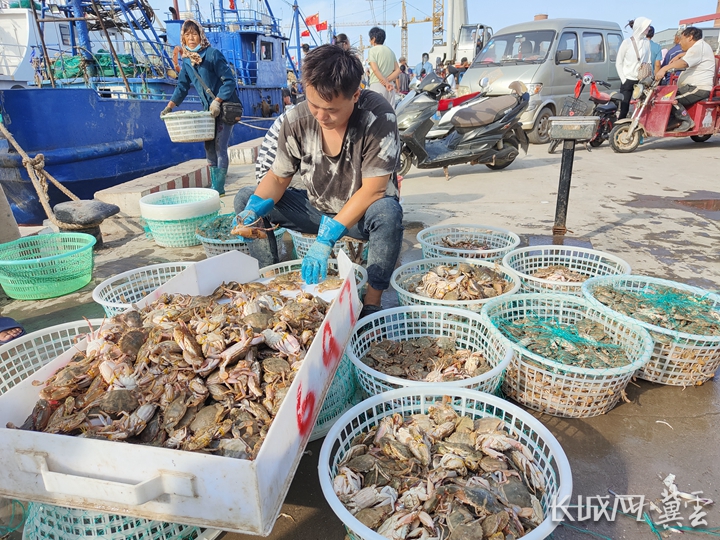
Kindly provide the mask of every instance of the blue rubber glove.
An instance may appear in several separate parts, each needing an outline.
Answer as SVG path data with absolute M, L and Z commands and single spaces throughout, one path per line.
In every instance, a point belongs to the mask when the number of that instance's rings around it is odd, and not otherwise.
M 241 223 L 248 225 L 267 215 L 274 207 L 274 203 L 273 199 L 264 199 L 253 194 L 249 199 L 244 210 L 235 216 L 232 222 L 232 226 L 234 227 Z
M 326 216 L 322 217 L 317 239 L 309 249 L 302 262 L 301 275 L 304 281 L 309 285 L 318 283 L 326 279 L 328 261 L 334 244 L 343 236 L 347 233 L 347 228 L 337 221 Z

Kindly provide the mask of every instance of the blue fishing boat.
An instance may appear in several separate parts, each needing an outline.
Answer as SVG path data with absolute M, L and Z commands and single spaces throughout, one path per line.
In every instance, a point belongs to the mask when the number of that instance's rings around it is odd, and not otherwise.
M 180 44 L 181 15 L 191 16 L 202 23 L 211 45 L 221 50 L 235 70 L 238 81 L 238 92 L 245 111 L 242 123 L 235 126 L 231 145 L 262 136 L 282 107 L 281 89 L 286 85 L 287 42 L 266 0 L 248 0 L 238 10 L 232 1 L 226 8 L 221 0 L 215 5 L 209 19 L 202 19 L 199 13 L 183 12 L 177 19 L 165 21 L 165 35 L 159 35 L 154 26 L 152 10 L 145 0 L 70 0 L 65 4 L 48 4 L 33 5 L 33 21 L 37 26 L 64 25 L 59 45 L 40 42 L 33 51 L 36 69 L 35 86 L 19 89 L 0 89 L 0 109 L 3 124 L 29 156 L 42 154 L 47 171 L 81 198 L 92 198 L 96 191 L 193 159 L 204 157 L 203 143 L 173 144 L 159 115 L 174 91 L 177 74 L 173 59 L 173 48 Z M 20 157 L 4 139 L 0 139 L 0 181 L 18 224 L 39 224 L 46 217 Z M 193 90 L 179 110 L 201 110 L 201 104 Z M 51 185 L 48 192 L 52 205 L 68 199 Z M 107 37 L 104 50 L 97 48 L 97 34 Z

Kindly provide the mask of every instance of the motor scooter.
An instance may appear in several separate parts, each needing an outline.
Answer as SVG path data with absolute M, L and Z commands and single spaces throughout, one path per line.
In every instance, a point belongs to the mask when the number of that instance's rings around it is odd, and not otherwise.
M 662 86 L 657 80 L 648 85 L 638 83 L 635 87 L 633 97 L 636 106 L 631 117 L 617 122 L 610 134 L 609 142 L 615 152 L 626 153 L 633 152 L 640 144 L 643 137 L 689 137 L 698 143 L 707 141 L 711 136 L 720 132 L 720 87 L 718 79 L 718 66 L 720 66 L 720 56 L 716 55 L 716 69 L 713 87 L 708 98 L 694 104 L 687 109 L 688 116 L 696 123 L 692 130 L 683 132 L 668 131 L 667 127 L 674 104 L 678 88 L 677 82 Z
M 586 115 L 588 106 L 580 97 L 585 87 L 590 85 L 590 101 L 594 104 L 588 116 L 596 116 L 600 118 L 598 125 L 593 136 L 587 143 L 593 147 L 599 147 L 607 139 L 617 119 L 617 112 L 622 101 L 622 95 L 616 91 L 611 95 L 598 90 L 598 85 L 608 88 L 612 86 L 605 81 L 594 79 L 592 73 L 587 72 L 582 75 L 574 69 L 564 67 L 564 70 L 574 76 L 577 80 L 574 92 L 574 98 L 567 98 L 560 115 L 565 116 Z M 548 148 L 548 153 L 553 154 L 562 141 L 554 138 Z
M 414 164 L 420 169 L 443 168 L 447 179 L 449 177 L 448 166 L 462 163 L 483 164 L 493 170 L 505 169 L 518 157 L 520 147 L 526 152 L 529 143 L 518 117 L 528 107 L 529 97 L 526 86 L 520 80 L 509 84 L 512 94 L 487 98 L 462 107 L 451 119 L 453 129 L 443 138 L 430 140 L 426 137 L 434 123 L 432 109 L 428 109 L 418 116 L 414 123 L 406 128 L 400 137 L 412 154 Z

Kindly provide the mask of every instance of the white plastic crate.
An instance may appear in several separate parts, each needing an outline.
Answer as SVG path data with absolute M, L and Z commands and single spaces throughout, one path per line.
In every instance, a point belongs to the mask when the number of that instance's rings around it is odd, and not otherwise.
M 536 271 L 554 265 L 561 265 L 589 277 L 629 274 L 631 270 L 630 265 L 625 261 L 614 255 L 591 249 L 569 246 L 542 245 L 516 249 L 505 255 L 502 261 L 503 266 L 516 272 L 520 277 L 522 284 L 521 292 L 528 293 L 558 293 L 582 296 L 582 282 L 560 282 L 536 277 L 532 275 Z
M 262 278 L 272 278 L 296 271 L 300 271 L 302 266 L 302 258 L 264 267 L 259 270 L 259 273 Z M 367 282 L 368 276 L 366 269 L 359 265 L 353 263 L 352 267 L 354 274 L 358 291 L 362 291 Z M 330 259 L 328 262 L 328 270 L 338 271 L 338 264 L 337 259 Z
M 647 363 L 653 350 L 653 340 L 645 329 L 627 319 L 621 319 L 595 307 L 585 299 L 570 295 L 536 294 L 520 294 L 509 297 L 494 299 L 483 307 L 482 316 L 487 323 L 495 327 L 498 335 L 509 344 L 514 352 L 502 386 L 505 395 L 532 409 L 555 416 L 570 417 L 591 417 L 606 413 L 614 407 L 635 372 Z M 603 369 L 584 368 L 565 364 L 536 354 L 504 336 L 497 328 L 499 321 L 511 322 L 525 317 L 531 317 L 555 322 L 565 325 L 572 325 L 586 318 L 601 324 L 613 343 L 620 346 L 628 357 L 628 364 L 620 367 Z
M 630 321 L 648 330 L 654 341 L 654 349 L 650 359 L 638 372 L 638 377 L 655 383 L 677 386 L 689 386 L 702 384 L 713 377 L 720 364 L 720 336 L 701 336 L 673 330 L 648 323 L 628 316 L 598 301 L 594 294 L 594 288 L 601 286 L 612 286 L 621 290 L 640 291 L 649 286 L 656 285 L 670 287 L 710 301 L 716 310 L 720 311 L 720 295 L 712 293 L 700 288 L 668 280 L 637 275 L 600 277 L 589 280 L 583 285 L 582 292 L 592 305 L 598 309 L 610 313 L 614 316 Z
M 364 264 L 367 262 L 367 241 L 360 240 L 345 236 L 338 241 L 333 248 L 331 257 L 337 258 L 337 254 L 340 250 L 344 251 L 351 259 L 353 263 Z M 291 235 L 297 258 L 304 258 L 310 248 L 317 238 L 318 235 L 302 233 L 288 229 L 288 233 Z
M 127 271 L 107 279 L 94 288 L 92 296 L 94 301 L 102 306 L 106 314 L 111 317 L 127 310 L 170 279 L 190 266 L 195 262 L 184 261 L 180 262 L 162 263 L 143 267 L 133 270 Z
M 371 397 L 352 408 L 339 418 L 326 437 L 320 453 L 318 469 L 322 491 L 332 510 L 344 524 L 351 540 L 385 540 L 380 535 L 360 522 L 343 506 L 333 489 L 333 479 L 339 468 L 339 464 L 348 451 L 355 437 L 379 424 L 382 418 L 398 413 L 404 416 L 415 414 L 427 414 L 428 407 L 449 398 L 451 406 L 461 415 L 473 418 L 496 417 L 504 420 L 507 431 L 530 450 L 545 481 L 546 489 L 539 501 L 544 511 L 544 520 L 537 528 L 521 538 L 525 540 L 541 540 L 548 537 L 559 523 L 552 521 L 551 504 L 554 500 L 566 500 L 572 494 L 572 475 L 568 460 L 559 442 L 542 423 L 527 412 L 508 402 L 495 396 L 467 389 L 451 388 L 442 385 L 423 388 L 412 387 L 395 390 Z
M 404 387 L 413 387 L 421 389 L 439 384 L 422 381 L 411 380 L 385 374 L 368 366 L 361 361 L 373 343 L 385 340 L 402 341 L 427 336 L 434 338 L 447 337 L 454 338 L 458 347 L 481 353 L 493 369 L 481 375 L 461 380 L 438 383 L 444 388 L 466 388 L 491 393 L 498 391 L 513 353 L 507 343 L 499 338 L 494 330 L 477 314 L 457 309 L 436 307 L 415 307 L 411 306 L 385 310 L 364 318 L 356 324 L 346 349 L 346 354 L 352 363 L 359 383 L 365 393 L 370 396 L 376 395 L 386 391 Z
M 176 112 L 172 112 L 162 116 L 171 141 L 176 143 L 189 142 L 201 142 L 214 139 L 215 135 L 215 118 L 211 115 L 209 111 L 180 111 Z
M 360 307 L 349 260 L 341 254 L 340 273 L 347 280 L 335 294 L 333 302 L 291 385 L 256 459 L 252 461 L 170 449 L 4 428 L 7 423 L 21 424 L 34 407 L 41 389 L 26 378 L 0 396 L 0 458 L 4 465 L 0 470 L 0 496 L 96 511 L 128 515 L 151 520 L 176 522 L 200 527 L 262 535 L 270 533 L 320 411 L 322 402 L 336 370 Z M 243 283 L 258 278 L 257 260 L 234 251 L 192 265 L 139 302 L 141 308 L 167 292 L 209 296 L 222 282 L 237 281 Z M 73 353 L 68 351 L 36 371 L 34 379 L 46 380 L 69 362 Z M 88 344 L 83 340 L 76 345 L 81 351 Z
M 399 267 L 393 272 L 390 282 L 391 286 L 397 293 L 399 304 L 404 306 L 413 305 L 446 306 L 446 307 L 466 309 L 471 311 L 480 312 L 484 304 L 491 299 L 463 300 L 454 301 L 430 298 L 416 293 L 410 292 L 409 288 L 417 283 L 425 273 L 440 265 L 455 267 L 461 264 L 470 264 L 495 270 L 508 281 L 512 282 L 512 289 L 499 296 L 505 296 L 515 294 L 520 290 L 521 284 L 519 276 L 513 271 L 486 260 L 461 258 L 443 257 L 441 258 L 427 258 L 405 264 Z
M 417 240 L 421 245 L 423 258 L 453 257 L 485 259 L 491 261 L 502 258 L 505 254 L 514 249 L 521 243 L 518 235 L 505 229 L 482 225 L 464 224 L 452 224 L 432 226 L 421 230 L 417 235 Z M 490 249 L 458 249 L 445 246 L 443 242 L 444 237 L 454 242 L 462 240 L 474 241 L 487 245 Z

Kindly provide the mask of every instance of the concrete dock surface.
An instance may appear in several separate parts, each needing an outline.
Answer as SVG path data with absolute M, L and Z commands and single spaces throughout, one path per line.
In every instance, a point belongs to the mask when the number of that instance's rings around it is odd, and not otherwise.
M 716 137 L 702 144 L 687 139 L 646 141 L 634 154 L 615 154 L 607 145 L 589 152 L 580 146 L 576 151 L 567 218 L 568 240 L 619 256 L 630 264 L 634 273 L 670 279 L 716 291 L 720 290 L 720 173 L 720 138 Z M 652 500 L 662 510 L 663 479 L 673 473 L 680 492 L 701 492 L 704 498 L 719 500 L 720 473 L 716 462 L 720 456 L 720 394 L 715 380 L 692 388 L 668 387 L 637 380 L 627 387 L 628 402 L 621 401 L 609 414 L 589 419 L 567 419 L 532 413 L 559 439 L 570 461 L 574 488 L 572 504 L 577 504 L 577 497 L 605 497 L 611 494 L 645 496 L 645 509 L 654 521 L 661 521 L 661 514 L 647 508 Z M 561 156 L 546 154 L 547 146 L 531 145 L 529 152 L 503 171 L 493 171 L 483 166 L 451 166 L 449 182 L 441 169 L 423 172 L 413 167 L 403 180 L 401 192 L 406 232 L 400 264 L 422 257 L 415 235 L 421 228 L 438 224 L 463 223 L 504 227 L 522 236 L 522 245 L 547 243 L 553 225 Z M 103 309 L 92 301 L 91 292 L 98 283 L 121 272 L 160 262 L 204 259 L 203 248 L 158 248 L 137 219 L 113 218 L 103 223 L 104 247 L 96 251 L 93 281 L 81 291 L 56 299 L 23 302 L 0 297 L 1 314 L 22 321 L 28 332 L 85 317 L 103 317 Z M 270 539 L 277 540 L 342 540 L 346 532 L 325 501 L 317 479 L 317 462 L 322 440 L 308 445 Z M 618 514 L 614 521 L 592 519 L 560 526 L 553 534 L 555 539 L 593 538 L 577 529 L 587 529 L 603 538 L 640 540 L 658 538 L 647 523 Z M 232 197 L 238 188 L 255 183 L 253 165 L 231 167 L 227 196 L 222 199 L 226 211 L 232 211 Z M 720 503 L 705 508 L 705 528 L 720 527 Z M 680 508 L 681 525 L 690 526 L 693 503 Z M 247 535 L 225 533 L 225 540 L 253 538 Z M 396 304 L 393 293 L 384 294 L 386 307 Z M 660 529 L 663 538 L 681 534 Z M 685 531 L 693 538 L 701 533 Z

